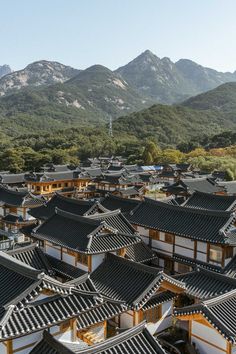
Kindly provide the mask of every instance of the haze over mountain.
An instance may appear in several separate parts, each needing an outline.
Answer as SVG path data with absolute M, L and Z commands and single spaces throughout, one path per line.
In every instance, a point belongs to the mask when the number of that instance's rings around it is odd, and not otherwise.
M 23 70 L 11 73 L 0 79 L 0 120 L 2 131 L 13 136 L 37 130 L 42 132 L 51 129 L 55 130 L 70 127 L 91 124 L 98 126 L 107 122 L 110 117 L 115 118 L 122 117 L 121 129 L 127 129 L 127 133 L 132 134 L 132 129 L 139 137 L 154 134 L 158 135 L 163 142 L 178 141 L 202 131 L 203 123 L 205 132 L 218 132 L 225 128 L 234 128 L 236 113 L 236 83 L 225 84 L 216 89 L 193 98 L 189 97 L 228 80 L 236 81 L 236 73 L 220 73 L 214 70 L 203 67 L 189 60 L 182 59 L 175 63 L 167 58 L 160 59 L 150 51 L 146 51 L 125 66 L 113 71 L 101 65 L 95 65 L 85 70 L 78 70 L 56 62 L 41 61 L 30 64 Z M 158 103 L 170 104 L 184 100 L 182 106 L 170 106 L 156 105 Z M 154 104 L 157 108 L 145 110 Z M 130 113 L 143 110 L 134 114 Z
M 10 73 L 11 73 L 11 69 L 10 66 L 5 64 L 5 65 L 0 66 L 0 78 Z

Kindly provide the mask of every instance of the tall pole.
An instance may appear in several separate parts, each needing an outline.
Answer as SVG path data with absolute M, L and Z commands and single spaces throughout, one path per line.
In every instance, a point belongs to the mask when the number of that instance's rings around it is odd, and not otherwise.
M 113 137 L 112 121 L 112 117 L 110 117 L 109 124 L 109 136 L 112 137 Z

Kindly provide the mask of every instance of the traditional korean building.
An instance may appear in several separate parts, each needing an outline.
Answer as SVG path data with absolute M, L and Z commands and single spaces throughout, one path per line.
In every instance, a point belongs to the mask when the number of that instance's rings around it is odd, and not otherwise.
M 0 173 L 0 182 L 3 186 L 8 187 L 17 187 L 21 188 L 22 187 L 25 185 L 25 173 L 14 174 L 6 173 Z
M 196 191 L 182 204 L 182 206 L 201 209 L 216 210 L 221 211 L 219 210 L 226 211 L 231 211 L 236 209 L 236 196 L 220 195 L 213 194 Z
M 6 236 L 13 241 L 20 242 L 24 242 L 24 236 L 20 229 L 24 226 L 35 223 L 34 219 L 28 212 L 30 208 L 34 208 L 43 204 L 45 201 L 43 198 L 35 196 L 28 192 L 19 192 L 8 189 L 4 187 L 0 187 L 0 222 L 2 233 L 5 232 Z
M 196 191 L 213 194 L 225 194 L 224 188 L 217 184 L 215 180 L 208 178 L 202 177 L 200 178 L 191 178 L 178 180 L 177 182 L 168 185 L 162 188 L 162 191 L 166 193 L 168 197 L 168 195 L 181 195 L 187 197 L 189 196 Z
M 236 248 L 235 214 L 231 211 L 219 211 L 172 205 L 167 203 L 147 199 L 138 205 L 131 213 L 129 220 L 134 226 L 146 244 L 147 244 L 156 252 L 159 257 L 159 265 L 172 271 L 181 273 L 191 270 L 191 266 L 200 265 L 217 269 L 220 271 L 227 265 L 235 254 Z
M 141 239 L 126 219 L 122 215 L 119 211 L 112 212 L 85 217 L 63 211 L 56 208 L 53 216 L 48 219 L 42 224 L 33 230 L 31 236 L 34 240 L 39 241 L 45 252 L 53 257 L 66 262 L 87 271 L 92 271 L 101 263 L 104 257 L 107 252 L 113 252 L 124 255 L 127 247 L 137 243 L 141 242 Z
M 88 176 L 83 175 L 80 170 L 70 170 L 68 171 L 52 172 L 36 173 L 26 174 L 25 177 L 27 187 L 30 192 L 36 195 L 43 195 L 50 199 L 54 192 L 59 192 L 66 196 L 72 196 L 76 193 L 85 191 L 88 185 L 91 180 Z
M 119 353 L 126 354 L 130 354 L 132 349 L 132 354 L 168 354 L 162 347 L 160 343 L 152 336 L 146 327 L 144 322 L 132 328 L 107 340 L 102 343 L 90 346 L 81 341 L 76 343 L 56 340 L 54 336 L 46 331 L 43 334 L 41 341 L 37 343 L 30 353 L 31 354 L 62 354 L 60 353 L 69 354 L 79 353 L 84 354 L 115 354 Z
M 179 294 L 184 292 L 185 288 L 184 283 L 169 276 L 155 268 L 126 259 L 109 253 L 99 267 L 90 274 L 90 280 L 97 291 L 105 296 L 114 300 L 121 301 L 127 305 L 128 311 L 120 315 L 117 325 L 122 328 L 131 328 L 144 320 L 147 320 L 147 327 L 151 333 L 157 333 L 171 326 L 172 322 L 173 299 Z
M 109 211 L 98 202 L 86 200 L 70 198 L 57 193 L 55 193 L 51 199 L 46 202 L 41 206 L 34 208 L 29 211 L 29 214 L 35 218 L 42 221 L 49 219 L 55 212 L 55 208 L 69 212 L 77 215 L 86 216 L 90 215 L 96 212 L 104 212 Z
M 63 340 L 76 341 L 77 338 L 84 339 L 89 344 L 106 339 L 106 324 L 107 320 L 120 315 L 123 312 L 127 310 L 124 304 L 103 298 L 95 291 L 88 279 L 85 285 L 83 279 L 70 282 L 64 284 L 20 261 L 0 251 L 0 352 L 4 354 L 21 353 L 27 354 L 35 344 L 35 343 L 41 339 L 43 330 L 48 329 L 58 339 Z M 87 333 L 93 334 L 92 338 L 85 337 Z
M 123 214 L 126 215 L 126 214 L 131 212 L 136 206 L 140 204 L 140 201 L 135 199 L 128 199 L 113 195 L 114 194 L 108 194 L 105 198 L 101 199 L 100 202 L 102 206 L 109 210 L 115 210 L 120 209 Z
M 192 343 L 195 343 L 196 348 L 200 354 L 231 354 L 235 353 L 236 349 L 236 290 L 233 290 L 225 294 L 203 301 L 198 304 L 194 304 L 186 307 L 176 309 L 174 313 L 176 317 L 180 322 L 184 323 L 186 328 L 188 328 L 189 336 Z

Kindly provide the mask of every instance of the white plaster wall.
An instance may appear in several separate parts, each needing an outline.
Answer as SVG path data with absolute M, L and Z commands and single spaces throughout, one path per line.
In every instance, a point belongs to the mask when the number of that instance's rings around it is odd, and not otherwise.
M 141 226 L 137 226 L 137 231 L 141 234 L 139 235 L 144 236 L 148 238 L 149 238 L 149 229 L 145 228 Z
M 193 337 L 192 339 L 192 343 L 195 343 L 197 348 L 199 352 L 199 354 L 225 354 L 227 353 L 223 350 L 218 349 L 212 346 L 207 343 L 204 342 L 197 338 Z
M 103 262 L 105 255 L 106 254 L 96 254 L 98 255 L 93 255 L 92 258 L 92 271 L 93 271 Z
M 72 330 L 69 330 L 63 333 L 60 333 L 53 338 L 55 338 L 61 341 L 73 341 L 73 334 Z
M 159 265 L 160 267 L 164 267 L 164 259 L 159 258 Z
M 5 354 L 7 354 L 7 350 L 6 346 L 2 343 L 0 343 L 0 353 Z
M 32 347 L 35 343 L 36 342 L 40 341 L 40 340 L 42 337 L 42 331 L 40 331 L 18 338 L 14 339 L 13 342 L 13 350 L 15 350 L 25 346 L 29 344 L 32 344 L 32 346 L 28 348 L 18 352 L 16 353 L 27 354 L 31 351 Z
M 194 258 L 194 251 L 189 249 L 178 246 L 175 246 L 175 253 L 180 255 L 183 256 L 191 258 Z
M 4 216 L 4 211 L 3 207 L 0 207 L 0 216 Z
M 206 253 L 207 251 L 207 244 L 203 242 L 197 241 L 197 249 L 198 251 Z
M 201 350 L 203 350 L 203 348 L 206 343 L 195 337 L 193 336 L 195 335 L 201 338 L 207 342 L 211 343 L 222 349 L 222 351 L 226 350 L 227 348 L 227 343 L 225 339 L 214 329 L 206 326 L 202 324 L 195 321 L 192 321 L 192 334 L 193 334 L 192 338 L 192 342 L 196 342 L 198 341 L 201 348 Z M 206 351 L 202 351 L 200 351 L 200 354 L 221 353 L 221 351 L 217 352 L 216 350 L 218 350 L 216 348 L 212 347 L 215 351 L 207 351 L 207 350 L 211 350 L 208 348 Z
M 181 246 L 189 248 L 193 250 L 194 248 L 194 243 L 191 239 L 185 238 L 178 236 L 176 236 L 175 239 L 175 244 Z
M 62 259 L 65 263 L 75 266 L 75 257 L 66 253 L 63 252 L 62 255 Z
M 173 253 L 173 245 L 168 243 L 163 242 L 156 240 L 152 240 L 152 248 L 165 254 L 172 255 Z
M 169 317 L 162 319 L 155 323 L 149 323 L 148 322 L 147 327 L 151 334 L 159 333 L 160 332 L 170 327 L 171 327 L 172 323 L 172 318 L 170 315 Z
M 155 323 L 148 323 L 147 326 L 149 330 L 152 334 L 160 332 L 168 328 L 172 325 L 172 317 L 173 305 L 173 301 L 168 301 L 170 302 L 163 303 L 162 306 L 162 316 L 160 320 Z
M 85 271 L 88 272 L 88 266 L 83 264 L 79 262 L 77 262 L 76 265 L 76 267 Z
M 61 254 L 60 250 L 53 248 L 47 245 L 46 245 L 45 249 L 46 253 L 58 259 L 61 259 Z
M 122 313 L 120 317 L 120 327 L 123 328 L 132 328 L 133 326 L 133 315 L 134 317 L 133 311 L 127 311 L 127 313 Z
M 205 262 L 207 262 L 207 255 L 203 253 L 197 252 L 197 258 L 196 256 L 197 260 L 199 260 Z

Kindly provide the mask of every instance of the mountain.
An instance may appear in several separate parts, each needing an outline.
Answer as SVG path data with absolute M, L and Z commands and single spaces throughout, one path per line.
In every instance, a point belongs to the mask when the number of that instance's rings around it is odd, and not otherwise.
M 10 66 L 5 64 L 6 65 L 0 66 L 0 78 L 10 73 L 11 73 L 11 69 Z
M 11 73 L 6 76 L 3 76 L 0 80 L 0 97 L 10 92 L 12 92 L 28 86 L 32 87 L 36 86 L 49 85 L 56 83 L 60 83 L 64 82 L 79 73 L 79 71 L 69 66 L 66 66 L 60 63 L 51 61 L 41 60 L 28 65 L 25 69 Z
M 114 123 L 114 131 L 125 134 L 130 134 L 141 139 L 152 137 L 158 141 L 160 145 L 167 145 L 174 146 L 182 142 L 198 137 L 202 137 L 212 135 L 227 130 L 236 130 L 236 83 L 226 83 L 214 89 L 191 98 L 187 100 L 180 105 L 174 105 L 168 106 L 159 104 L 135 113 L 117 119 Z
M 236 72 L 232 73 L 228 72 L 224 73 L 208 68 L 202 66 L 190 60 L 186 59 L 181 59 L 175 63 L 175 65 L 179 71 L 183 76 L 191 85 L 196 91 L 201 92 L 207 91 L 227 82 L 231 82 L 236 81 Z
M 71 79 L 63 83 L 55 84 L 47 86 L 35 87 L 27 87 L 4 96 L 0 97 L 0 124 L 10 131 L 12 124 L 15 128 L 17 122 L 17 129 L 12 129 L 12 135 L 26 133 L 26 130 L 35 125 L 35 130 L 60 129 L 66 126 L 79 126 L 82 124 L 92 123 L 97 125 L 108 121 L 110 117 L 117 117 L 151 105 L 151 101 L 145 100 L 117 74 L 106 68 L 100 65 L 95 65 L 79 73 Z
M 236 81 L 236 73 L 222 73 L 212 69 L 206 68 L 191 61 L 192 60 L 182 59 L 175 63 L 166 57 L 161 59 L 147 49 L 146 51 L 126 65 L 117 69 L 116 72 L 120 74 L 128 83 L 136 88 L 140 94 L 150 98 L 157 103 L 165 103 L 170 104 L 182 101 L 189 97 L 216 87 L 221 84 L 232 81 Z

